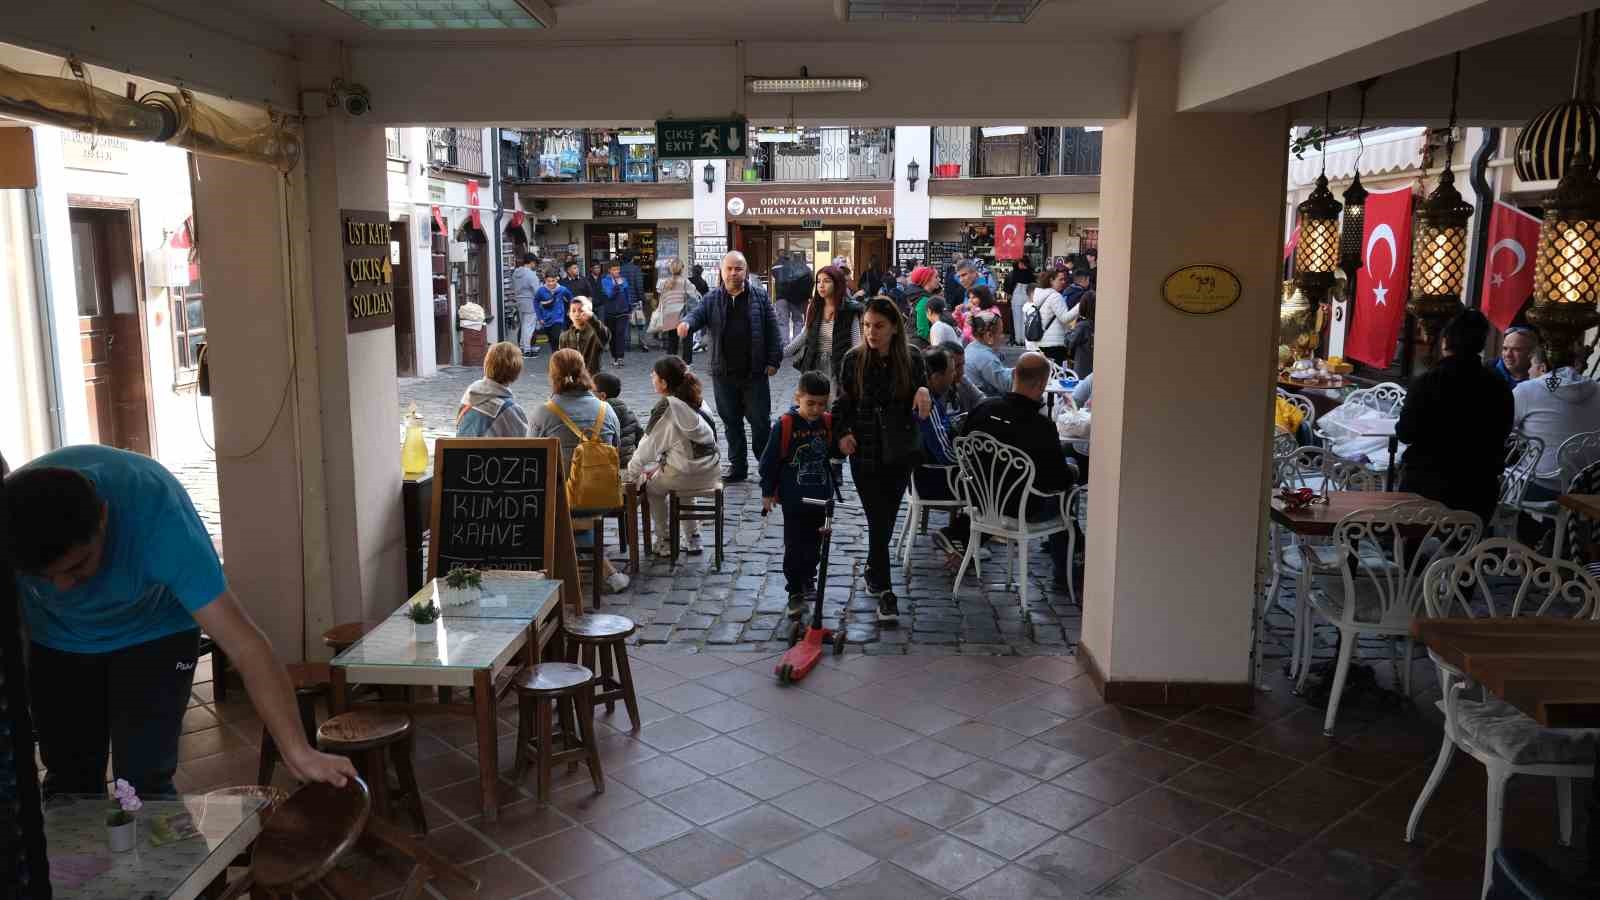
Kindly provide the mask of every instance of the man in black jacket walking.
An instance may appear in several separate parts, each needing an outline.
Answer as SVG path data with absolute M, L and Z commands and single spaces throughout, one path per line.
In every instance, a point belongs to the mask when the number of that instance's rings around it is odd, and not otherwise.
M 770 378 L 782 360 L 783 345 L 772 305 L 764 290 L 748 282 L 748 264 L 742 252 L 729 252 L 721 262 L 721 285 L 707 293 L 698 307 L 690 312 L 678 326 L 678 336 L 684 340 L 703 328 L 709 332 L 708 349 L 716 409 L 727 430 L 730 470 L 725 480 L 730 483 L 747 480 L 749 458 L 743 421 L 750 425 L 750 446 L 758 462 L 766 446 L 771 423 Z
M 1047 497 L 1029 496 L 1024 515 L 1028 521 L 1044 521 L 1062 517 L 1065 505 L 1064 496 L 1074 485 L 1076 474 L 1068 464 L 1055 425 L 1042 414 L 1043 399 L 1049 378 L 1050 362 L 1042 354 L 1031 352 L 1021 356 L 1014 370 L 1012 390 L 1003 396 L 985 400 L 969 413 L 962 425 L 962 436 L 982 432 L 1025 453 L 1035 464 L 1034 491 L 1055 496 Z M 1047 548 L 1052 560 L 1053 577 L 1058 586 L 1064 587 L 1069 576 L 1066 532 L 1058 532 L 1047 537 Z M 1016 510 L 1007 510 L 1008 515 L 1016 515 Z

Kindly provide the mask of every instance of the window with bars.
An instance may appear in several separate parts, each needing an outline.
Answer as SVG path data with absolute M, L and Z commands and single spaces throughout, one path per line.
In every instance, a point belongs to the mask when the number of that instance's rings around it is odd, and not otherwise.
M 187 288 L 171 288 L 175 381 L 179 386 L 191 384 L 196 380 L 200 356 L 200 348 L 207 342 L 204 312 L 204 292 L 197 267 L 191 262 L 190 283 Z

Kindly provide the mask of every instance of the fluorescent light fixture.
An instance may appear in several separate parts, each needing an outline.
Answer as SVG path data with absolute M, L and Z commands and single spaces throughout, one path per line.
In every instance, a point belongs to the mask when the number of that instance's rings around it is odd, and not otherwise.
M 756 140 L 760 143 L 797 143 L 802 141 L 802 133 L 798 130 L 757 130 Z
M 649 144 L 653 145 L 656 141 L 654 133 L 626 133 L 619 135 L 619 143 L 623 145 L 638 145 Z
M 1085 132 L 1103 132 L 1103 126 L 1084 126 Z
M 982 127 L 982 137 L 994 137 L 1026 134 L 1027 128 L 1023 126 L 996 126 L 992 127 Z
M 1044 0 L 835 0 L 836 16 L 840 21 L 860 22 L 867 21 L 990 23 L 1024 23 Z
M 327 4 L 374 28 L 382 30 L 501 30 L 510 29 L 533 30 L 551 28 L 557 23 L 554 10 L 544 0 L 322 0 Z
M 867 78 L 853 76 L 831 77 L 802 77 L 779 78 L 757 77 L 746 79 L 750 93 L 763 94 L 859 93 L 866 90 L 868 86 Z

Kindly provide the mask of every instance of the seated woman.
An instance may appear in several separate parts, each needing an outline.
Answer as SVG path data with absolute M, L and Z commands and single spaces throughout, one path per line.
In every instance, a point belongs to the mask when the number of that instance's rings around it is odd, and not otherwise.
M 528 416 L 513 397 L 510 387 L 519 377 L 523 369 L 523 359 L 520 348 L 514 343 L 503 341 L 490 346 L 484 361 L 485 377 L 472 383 L 463 394 L 457 420 L 457 437 L 525 437 L 528 431 Z
M 601 428 L 601 440 L 615 447 L 620 446 L 620 425 L 616 413 L 594 395 L 594 384 L 581 353 L 567 346 L 552 354 L 548 368 L 552 397 L 532 414 L 528 430 L 528 437 L 557 438 L 561 444 L 561 473 L 569 471 L 573 454 L 583 435 L 590 434 L 603 412 L 604 422 Z M 630 581 L 626 574 L 616 571 L 602 559 L 604 585 L 611 594 L 627 589 Z M 599 520 L 573 520 L 576 544 L 583 547 L 591 546 Z M 578 430 L 567 424 L 556 410 L 563 412 Z
M 997 314 L 986 310 L 972 315 L 969 321 L 974 339 L 964 349 L 965 367 L 965 377 L 987 398 L 1001 397 L 1011 390 L 1012 370 L 1005 366 L 996 349 L 1003 338 L 1003 325 Z
M 656 538 L 650 551 L 659 556 L 671 555 L 667 492 L 712 490 L 720 479 L 720 456 L 715 429 L 703 404 L 701 384 L 678 356 L 664 356 L 657 360 L 652 369 L 652 385 L 662 398 L 650 415 L 649 426 L 623 477 L 646 493 Z M 689 521 L 686 552 L 694 555 L 703 551 L 697 522 Z

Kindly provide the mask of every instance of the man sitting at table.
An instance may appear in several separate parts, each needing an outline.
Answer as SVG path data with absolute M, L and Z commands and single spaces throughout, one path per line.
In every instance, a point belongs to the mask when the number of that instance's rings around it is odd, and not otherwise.
M 1512 389 L 1514 408 L 1514 427 L 1526 435 L 1543 440 L 1542 455 L 1535 467 L 1535 480 L 1528 485 L 1525 499 L 1532 501 L 1552 501 L 1561 493 L 1564 479 L 1570 479 L 1577 472 L 1559 472 L 1558 451 L 1563 442 L 1577 434 L 1600 430 L 1600 384 L 1569 364 L 1550 371 L 1544 349 L 1536 349 L 1531 355 L 1530 378 Z
M 1540 346 L 1537 334 L 1527 325 L 1514 325 L 1506 330 L 1499 356 L 1484 365 L 1513 387 L 1529 379 L 1533 353 Z
M 1065 495 L 1074 485 L 1077 473 L 1066 461 L 1054 423 L 1041 413 L 1050 371 L 1050 361 L 1041 354 L 1029 351 L 1020 357 L 1013 371 L 1011 391 L 1003 396 L 986 400 L 968 415 L 962 426 L 962 436 L 982 432 L 1023 452 L 1033 461 L 1035 468 L 1034 491 L 1048 495 Z M 1054 582 L 1058 589 L 1066 590 L 1069 576 L 1066 532 L 1058 532 L 1047 537 L 1047 548 L 1051 558 Z M 1065 506 L 1062 496 L 1029 496 L 1025 511 L 1026 519 L 1034 523 L 1061 518 Z M 1006 513 L 1016 515 L 1015 501 Z
M 6 553 L 18 573 L 15 580 L 31 639 L 30 666 L 31 706 L 45 767 L 44 794 L 105 794 L 108 742 L 114 759 L 114 777 L 128 780 L 141 795 L 173 794 L 179 740 L 196 668 L 201 628 L 209 634 L 239 672 L 261 718 L 296 778 L 341 786 L 357 773 L 347 758 L 317 752 L 303 732 L 291 683 L 267 639 L 232 595 L 210 537 L 182 486 L 166 468 L 148 456 L 87 444 L 51 451 L 6 477 L 3 514 Z

